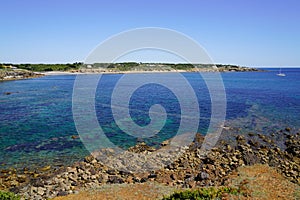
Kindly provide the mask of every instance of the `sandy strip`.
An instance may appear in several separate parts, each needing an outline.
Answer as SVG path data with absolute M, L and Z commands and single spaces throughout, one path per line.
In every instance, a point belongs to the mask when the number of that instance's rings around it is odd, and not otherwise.
M 60 71 L 56 71 L 44 72 L 40 73 L 46 76 L 51 75 L 72 75 L 89 74 L 135 74 L 152 73 L 176 73 L 189 72 L 184 70 L 165 71 L 157 71 L 153 70 L 155 71 L 128 71 L 110 72 L 74 72 Z

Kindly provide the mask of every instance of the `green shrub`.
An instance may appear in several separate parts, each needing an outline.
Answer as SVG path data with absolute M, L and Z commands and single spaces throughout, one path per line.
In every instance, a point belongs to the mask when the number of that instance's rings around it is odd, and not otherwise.
M 186 199 L 193 200 L 205 200 L 218 199 L 222 199 L 222 195 L 226 193 L 236 195 L 241 194 L 239 190 L 234 188 L 225 187 L 219 188 L 212 187 L 208 188 L 203 188 L 196 190 L 189 190 L 178 192 L 176 192 L 171 195 L 167 197 L 164 197 L 163 200 L 182 200 Z
M 0 200 L 20 200 L 20 197 L 17 195 L 16 195 L 13 193 L 12 192 L 0 191 Z

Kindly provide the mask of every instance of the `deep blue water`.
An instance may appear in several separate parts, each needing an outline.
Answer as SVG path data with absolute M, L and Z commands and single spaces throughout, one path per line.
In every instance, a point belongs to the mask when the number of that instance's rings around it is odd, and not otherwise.
M 88 153 L 84 146 L 79 139 L 72 139 L 71 135 L 77 135 L 72 113 L 72 94 L 75 75 L 62 75 L 58 76 L 47 76 L 34 79 L 0 82 L 0 168 L 17 167 L 33 167 L 44 166 L 48 164 L 67 165 L 83 158 Z M 268 134 L 287 126 L 296 129 L 300 129 L 300 69 L 284 69 L 285 77 L 275 76 L 279 69 L 271 69 L 267 72 L 222 73 L 227 99 L 226 125 L 239 128 L 244 133 L 256 131 Z M 180 121 L 180 105 L 174 94 L 166 87 L 156 84 L 147 84 L 140 88 L 132 95 L 129 107 L 133 121 L 142 127 L 150 123 L 148 109 L 155 104 L 161 104 L 166 110 L 168 114 L 166 123 L 157 135 L 144 140 L 150 145 L 156 145 L 162 141 L 173 136 L 178 128 Z M 124 75 L 117 74 L 113 75 L 103 75 L 99 83 L 96 94 L 96 108 L 98 120 L 106 135 L 116 144 L 123 148 L 133 145 L 140 139 L 124 133 L 116 124 L 112 116 L 110 105 L 111 95 L 116 83 Z M 199 74 L 195 73 L 182 73 L 197 94 L 200 110 L 199 132 L 206 133 L 211 115 L 211 101 L 207 87 Z M 170 82 L 176 84 L 176 80 L 166 76 Z M 184 86 L 176 85 L 180 90 L 185 91 Z M 8 96 L 6 92 L 12 93 Z

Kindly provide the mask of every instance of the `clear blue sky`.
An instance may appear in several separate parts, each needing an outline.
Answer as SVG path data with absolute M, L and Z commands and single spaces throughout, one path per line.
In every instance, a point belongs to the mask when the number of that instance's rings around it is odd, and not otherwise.
M 141 27 L 160 27 L 173 29 L 183 33 L 193 38 L 206 49 L 216 63 L 237 64 L 251 66 L 300 66 L 300 1 L 293 0 L 184 0 L 104 0 L 8 0 L 1 0 L 0 5 L 0 63 L 6 62 L 17 63 L 59 63 L 83 61 L 90 51 L 95 48 L 98 44 L 110 36 L 126 30 Z

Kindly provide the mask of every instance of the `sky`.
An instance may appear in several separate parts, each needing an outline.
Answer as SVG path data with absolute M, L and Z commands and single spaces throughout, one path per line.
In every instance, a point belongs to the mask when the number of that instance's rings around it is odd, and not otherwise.
M 111 36 L 130 29 L 146 27 L 158 27 L 171 29 L 182 33 L 194 39 L 206 50 L 215 63 L 230 64 L 236 64 L 246 66 L 278 66 L 283 67 L 300 66 L 300 1 L 296 0 L 182 0 L 76 0 L 28 0 L 24 1 L 18 0 L 0 0 L 0 63 L 63 63 L 82 62 L 96 46 Z

